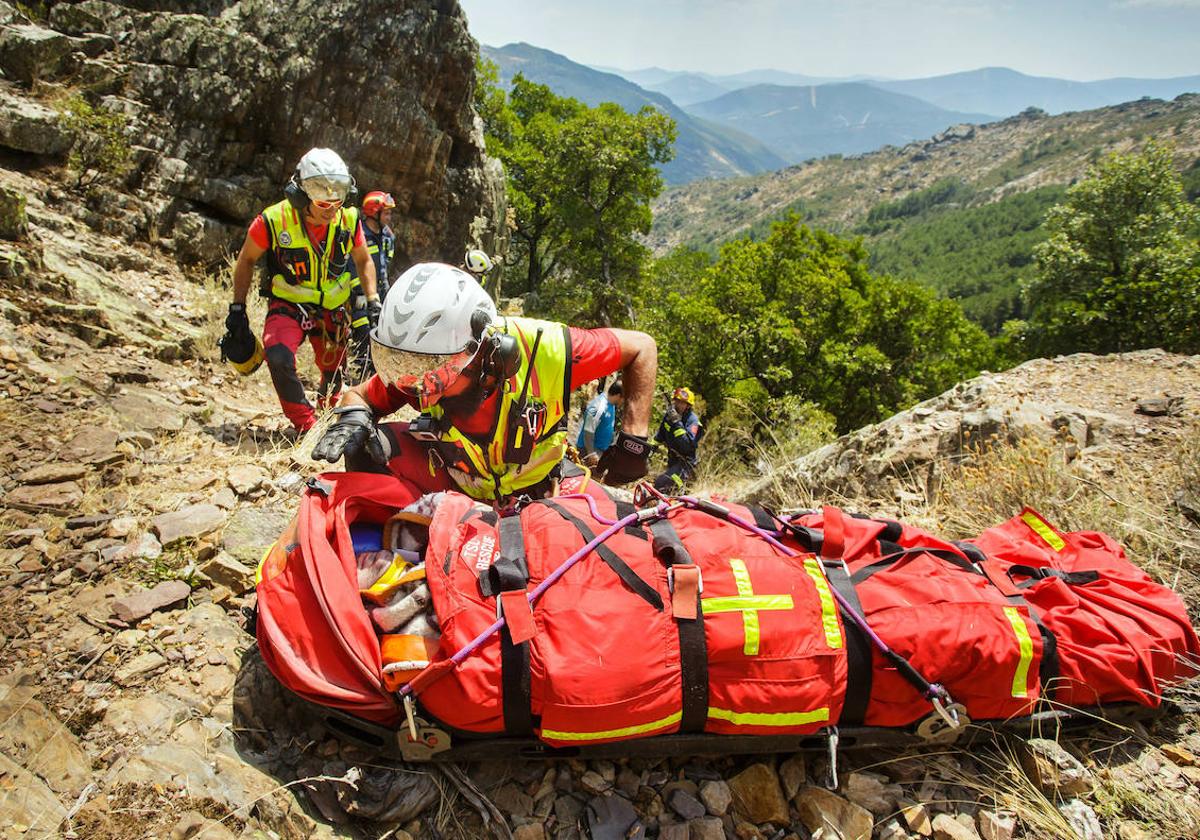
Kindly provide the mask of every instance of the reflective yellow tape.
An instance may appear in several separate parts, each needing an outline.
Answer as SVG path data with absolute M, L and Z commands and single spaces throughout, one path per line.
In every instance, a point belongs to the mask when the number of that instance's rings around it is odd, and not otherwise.
M 1061 537 L 1042 519 L 1036 513 L 1027 510 L 1021 514 L 1022 521 L 1026 524 L 1051 547 L 1056 551 L 1062 551 L 1066 544 Z
M 761 631 L 758 610 L 790 610 L 794 608 L 794 603 L 790 595 L 755 595 L 747 567 L 741 559 L 734 558 L 729 561 L 739 596 L 701 598 L 701 610 L 706 614 L 730 612 L 742 612 L 744 639 L 743 653 L 747 656 L 756 656 L 760 651 Z
M 686 433 L 684 429 L 680 428 L 674 431 L 674 436 L 682 436 Z
M 829 721 L 829 710 L 827 706 L 810 711 L 786 713 L 770 713 L 738 712 L 712 707 L 708 708 L 708 718 L 727 721 L 736 725 L 771 726 L 792 726 Z
M 682 712 L 677 712 L 660 720 L 616 729 L 590 732 L 573 732 L 554 730 L 543 728 L 541 732 L 541 737 L 549 739 L 567 741 L 584 741 L 626 737 L 642 734 L 677 724 L 681 721 Z
M 1020 610 L 1014 607 L 1005 607 L 1004 612 L 1009 620 L 1019 645 L 1020 659 L 1014 674 L 1012 686 L 1012 697 L 1017 698 L 1023 698 L 1028 696 L 1027 684 L 1028 674 L 1033 655 L 1033 644 L 1025 622 Z
M 751 596 L 754 594 L 752 584 L 748 570 L 743 560 L 736 558 L 731 558 L 730 564 L 736 587 L 740 596 Z
M 842 635 L 838 621 L 837 608 L 820 563 L 814 557 L 810 557 L 804 561 L 805 568 L 812 579 L 820 599 L 822 610 L 822 622 L 827 644 L 832 650 L 841 649 L 843 645 Z
M 709 614 L 758 610 L 784 610 L 794 608 L 794 603 L 790 595 L 763 595 L 744 597 L 735 596 L 706 598 L 702 600 L 704 614 Z

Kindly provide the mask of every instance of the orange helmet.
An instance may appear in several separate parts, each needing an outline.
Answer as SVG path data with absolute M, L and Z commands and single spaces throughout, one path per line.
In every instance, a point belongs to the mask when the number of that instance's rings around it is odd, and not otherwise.
M 678 387 L 673 391 L 672 399 L 685 401 L 688 405 L 694 405 L 694 394 L 689 388 L 683 387 Z
M 362 209 L 364 215 L 371 217 L 378 216 L 383 210 L 395 208 L 396 204 L 392 196 L 388 193 L 380 191 L 371 191 L 363 198 Z

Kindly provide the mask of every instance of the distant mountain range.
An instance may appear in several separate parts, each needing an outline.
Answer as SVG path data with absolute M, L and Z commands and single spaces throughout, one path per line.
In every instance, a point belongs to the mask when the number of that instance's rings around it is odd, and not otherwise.
M 1200 76 L 1154 79 L 1118 78 L 1089 82 L 1030 76 L 1007 68 L 988 68 L 921 79 L 889 80 L 864 78 L 834 79 L 767 69 L 729 75 L 647 68 L 629 71 L 589 68 L 558 54 L 523 43 L 497 48 L 483 46 L 483 54 L 498 64 L 505 84 L 518 72 L 560 93 L 588 103 L 615 102 L 633 113 L 648 104 L 671 116 L 677 123 L 676 159 L 662 169 L 668 184 L 760 173 L 828 154 L 859 154 L 928 137 L 958 123 L 989 123 L 1035 107 L 1051 114 L 1098 108 L 1148 97 L 1170 100 L 1183 93 L 1200 92 Z
M 483 55 L 498 64 L 502 83 L 511 84 L 512 77 L 519 73 L 532 81 L 547 85 L 560 95 L 575 98 L 593 106 L 603 102 L 613 102 L 633 113 L 648 105 L 656 108 L 674 119 L 677 127 L 676 158 L 662 168 L 664 180 L 671 185 L 707 178 L 724 178 L 778 169 L 790 162 L 758 140 L 721 123 L 712 123 L 688 114 L 664 95 L 644 90 L 625 78 L 581 65 L 550 51 L 520 43 L 498 48 L 482 46 Z
M 915 139 L 928 137 L 954 124 L 991 122 L 993 117 L 980 113 L 963 113 L 944 109 L 917 98 L 884 90 L 865 83 L 837 83 L 801 87 L 761 84 L 728 93 L 712 100 L 691 105 L 686 109 L 690 114 L 727 125 L 759 139 L 792 163 L 830 154 L 856 154 L 875 150 L 886 145 L 903 145 Z
M 1030 76 L 1002 67 L 981 69 L 922 79 L 871 82 L 875 87 L 916 97 L 946 109 L 986 113 L 1001 117 L 1013 115 L 1029 107 L 1037 107 L 1051 114 L 1093 109 L 1148 97 L 1169 100 L 1183 93 L 1200 92 L 1200 76 L 1158 79 L 1116 78 L 1089 82 L 1079 82 L 1047 77 Z

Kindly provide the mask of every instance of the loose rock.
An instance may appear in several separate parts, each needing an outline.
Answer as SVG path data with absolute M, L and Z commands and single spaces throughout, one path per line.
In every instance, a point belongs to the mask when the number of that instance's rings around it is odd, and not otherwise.
M 934 840 L 980 840 L 979 835 L 974 828 L 963 823 L 948 814 L 939 814 L 934 817 L 932 825 Z
M 208 561 L 201 566 L 202 573 L 218 584 L 225 586 L 235 594 L 240 594 L 254 587 L 254 570 L 240 562 L 227 553 L 220 552 L 212 559 Z
M 701 800 L 710 814 L 720 817 L 726 814 L 732 801 L 732 792 L 728 784 L 723 781 L 707 781 L 701 784 L 699 794 Z
M 1058 809 L 1068 821 L 1080 840 L 1104 840 L 1103 830 L 1098 817 L 1095 812 L 1090 806 L 1080 799 L 1074 798 L 1059 806 Z
M 82 478 L 88 473 L 88 468 L 82 464 L 52 463 L 35 467 L 22 473 L 18 479 L 19 483 L 29 485 L 49 484 L 75 480 Z
M 705 815 L 707 808 L 696 798 L 681 788 L 677 788 L 668 795 L 667 803 L 679 816 L 686 820 L 696 819 Z
M 874 821 L 870 812 L 825 789 L 807 785 L 798 795 L 796 803 L 801 819 L 810 832 L 825 831 L 827 837 L 831 831 L 833 836 L 844 838 L 844 840 L 870 840 Z
M 776 825 L 786 825 L 789 821 L 788 807 L 778 777 L 773 769 L 766 764 L 755 763 L 729 781 L 729 787 L 731 791 L 735 809 L 752 822 L 757 823 L 772 823 Z
M 172 580 L 160 583 L 152 589 L 141 591 L 125 597 L 116 599 L 112 604 L 113 614 L 120 620 L 131 624 L 141 620 L 153 612 L 173 605 L 187 598 L 191 592 L 191 588 L 185 581 Z
M 1091 773 L 1056 741 L 1045 739 L 1031 739 L 1026 742 L 1022 757 L 1022 766 L 1031 780 L 1045 792 L 1062 794 L 1068 796 L 1085 794 L 1091 790 L 1094 783 Z
M 164 667 L 168 664 L 166 659 L 158 653 L 151 651 L 138 656 L 121 666 L 114 672 L 113 679 L 118 685 L 127 686 L 139 683 L 146 677 Z
M 198 538 L 215 530 L 223 524 L 226 515 L 213 504 L 194 504 L 176 511 L 161 514 L 153 518 L 150 525 L 164 547 L 169 547 L 181 540 Z
M 988 810 L 981 810 L 977 817 L 977 822 L 979 833 L 984 840 L 1012 840 L 1016 826 L 1016 816 L 1008 812 L 999 812 Z

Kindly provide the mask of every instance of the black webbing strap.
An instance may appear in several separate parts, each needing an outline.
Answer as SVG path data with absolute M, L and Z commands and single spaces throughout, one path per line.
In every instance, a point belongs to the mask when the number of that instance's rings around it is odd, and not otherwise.
M 529 579 L 520 516 L 512 515 L 499 520 L 498 529 L 500 551 L 498 559 L 481 573 L 479 581 L 481 593 L 486 597 L 493 597 L 504 591 L 524 589 Z
M 518 645 L 513 643 L 509 627 L 506 623 L 501 629 L 501 665 L 503 714 L 506 734 L 512 738 L 533 735 L 531 701 L 530 643 L 526 641 Z M 514 515 L 500 519 L 498 531 L 500 546 L 500 556 L 487 572 L 502 566 L 493 581 L 498 587 L 493 594 L 498 598 L 500 591 L 524 590 L 528 582 L 528 573 L 520 516 Z M 481 583 L 492 577 L 486 573 L 481 579 Z
M 785 527 L 796 539 L 802 550 L 819 555 L 823 544 L 823 532 L 819 529 L 806 527 L 787 520 L 780 520 Z
M 1023 565 L 1013 565 L 1007 569 L 1009 576 L 1018 575 L 1031 579 L 1015 585 L 1019 588 L 1028 588 L 1045 579 L 1052 578 L 1057 578 L 1070 585 L 1082 585 L 1094 582 L 1100 578 L 1100 573 L 1094 570 L 1080 571 L 1068 571 L 1044 567 L 1035 567 Z
M 892 566 L 900 559 L 917 554 L 926 553 L 943 560 L 965 571 L 975 574 L 981 574 L 980 570 L 970 561 L 957 552 L 946 549 L 930 547 L 917 546 L 889 551 L 881 559 L 859 569 L 852 575 L 851 579 L 854 584 L 860 584 L 877 572 Z M 881 549 L 886 550 L 894 545 L 881 540 Z
M 632 503 L 614 499 L 616 519 L 623 519 L 636 512 L 637 508 Z M 626 534 L 636 537 L 643 540 L 648 540 L 649 537 L 644 529 L 639 523 L 635 521 L 626 526 L 623 530 Z
M 769 512 L 763 508 L 751 505 L 746 507 L 753 517 L 754 524 L 761 529 L 774 532 L 778 530 L 779 521 Z
M 617 575 L 628 588 L 657 610 L 663 611 L 663 599 L 654 588 L 640 577 L 614 552 L 602 543 L 596 547 L 595 552 Z M 595 535 L 582 520 L 572 514 L 561 506 L 549 500 L 545 500 L 540 503 L 552 509 L 577 529 L 587 543 L 593 540 Z
M 861 725 L 864 721 L 870 697 L 873 680 L 872 650 L 870 641 L 860 626 L 839 606 L 842 615 L 847 649 L 847 681 L 843 708 L 838 723 L 842 725 Z M 845 565 L 838 560 L 822 562 L 829 583 L 860 617 L 865 614 Z
M 701 733 L 706 725 L 709 694 L 706 639 L 699 592 L 697 592 L 696 619 L 676 618 L 676 623 L 680 648 L 682 693 L 680 733 Z M 691 565 L 693 561 L 672 525 L 664 518 L 650 523 L 655 555 L 668 567 L 675 565 Z

